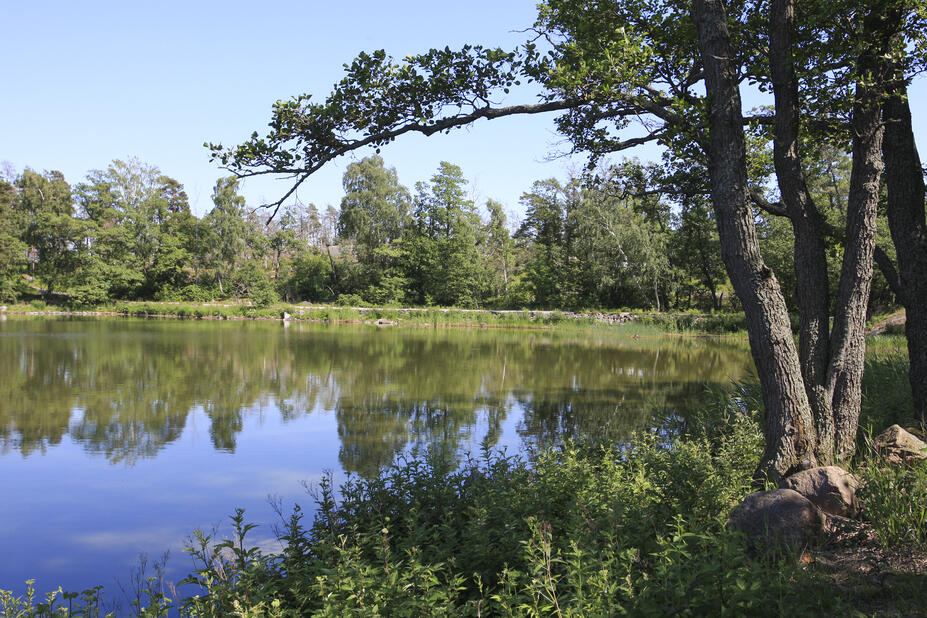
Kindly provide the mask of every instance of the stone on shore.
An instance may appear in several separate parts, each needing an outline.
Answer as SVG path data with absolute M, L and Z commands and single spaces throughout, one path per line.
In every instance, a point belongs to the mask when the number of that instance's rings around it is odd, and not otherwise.
M 826 514 L 852 518 L 858 513 L 858 503 L 856 494 L 861 485 L 860 480 L 854 475 L 836 466 L 826 466 L 813 468 L 796 473 L 783 480 L 780 484 L 780 489 L 792 489 L 808 499 Z
M 895 423 L 872 440 L 878 452 L 890 463 L 905 463 L 923 459 L 927 459 L 927 444 Z
M 775 553 L 786 552 L 797 552 L 817 541 L 823 535 L 826 516 L 816 505 L 793 489 L 777 489 L 757 492 L 748 495 L 743 501 L 731 514 L 728 527 L 744 534 L 752 547 L 766 549 Z

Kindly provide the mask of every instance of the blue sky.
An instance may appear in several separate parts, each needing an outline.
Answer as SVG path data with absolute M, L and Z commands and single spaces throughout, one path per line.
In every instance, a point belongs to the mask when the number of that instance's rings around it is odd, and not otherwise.
M 0 161 L 9 161 L 16 169 L 61 170 L 72 184 L 82 181 L 89 170 L 105 168 L 112 159 L 136 157 L 184 183 L 195 212 L 202 214 L 211 207 L 211 188 L 223 172 L 210 162 L 203 141 L 236 144 L 267 125 L 272 103 L 306 91 L 323 99 L 357 51 L 383 48 L 396 57 L 444 46 L 457 47 L 467 42 L 511 48 L 526 37 L 517 31 L 534 23 L 534 0 L 473 0 L 457 3 L 414 0 L 394 2 L 217 2 L 196 0 L 151 2 L 55 2 L 34 0 L 6 4 L 0 34 L 0 57 L 4 60 L 0 100 Z M 548 159 L 565 147 L 553 129 L 552 115 L 484 122 L 446 136 L 402 138 L 382 151 L 385 161 L 398 169 L 400 181 L 411 188 L 416 181 L 428 179 L 443 159 L 461 166 L 479 203 L 490 197 L 502 201 L 509 211 L 520 211 L 517 198 L 536 180 L 553 176 L 562 178 L 583 164 L 583 159 Z M 341 177 L 351 157 L 322 169 L 298 191 L 301 202 L 338 205 L 342 196 Z M 279 197 L 286 189 L 284 181 L 247 180 L 242 191 L 251 204 Z M 912 94 L 912 108 L 917 109 L 927 92 L 922 78 Z M 915 126 L 924 153 L 927 119 Z

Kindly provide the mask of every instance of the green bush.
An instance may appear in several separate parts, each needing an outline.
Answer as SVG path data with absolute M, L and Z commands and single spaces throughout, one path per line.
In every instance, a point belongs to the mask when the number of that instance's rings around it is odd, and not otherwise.
M 356 294 L 339 294 L 336 301 L 336 305 L 344 307 L 366 307 L 367 305 L 366 301 L 360 296 Z
M 280 301 L 280 297 L 269 282 L 263 282 L 258 284 L 252 289 L 250 298 L 255 307 L 265 308 Z

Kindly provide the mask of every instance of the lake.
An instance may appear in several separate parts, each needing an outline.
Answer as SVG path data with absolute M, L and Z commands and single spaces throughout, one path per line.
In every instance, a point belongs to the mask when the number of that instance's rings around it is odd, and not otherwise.
M 659 425 L 668 414 L 684 415 L 703 397 L 706 385 L 722 385 L 754 375 L 745 339 L 657 336 L 636 338 L 616 329 L 546 330 L 387 328 L 273 322 L 22 318 L 11 316 L 0 321 L 0 537 L 0 587 L 22 593 L 24 580 L 36 577 L 40 593 L 59 586 L 76 591 L 101 583 L 118 598 L 144 553 L 151 564 L 167 550 L 166 578 L 177 582 L 192 566 L 182 546 L 194 530 L 228 532 L 228 516 L 239 506 L 259 528 L 248 535 L 266 549 L 276 549 L 273 500 L 288 510 L 297 502 L 311 513 L 314 505 L 304 489 L 329 471 L 338 482 L 350 474 L 369 476 L 412 448 L 433 447 L 452 457 L 494 448 L 518 454 L 566 436 L 608 439 Z

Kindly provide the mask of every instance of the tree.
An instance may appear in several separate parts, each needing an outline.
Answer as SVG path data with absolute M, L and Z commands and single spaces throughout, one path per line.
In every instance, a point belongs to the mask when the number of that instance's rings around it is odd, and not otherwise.
M 441 162 L 430 183 L 417 183 L 413 206 L 413 223 L 403 242 L 408 262 L 407 275 L 420 296 L 418 300 L 426 304 L 465 306 L 476 306 L 482 298 L 486 279 L 479 248 L 484 242 L 480 219 L 473 203 L 466 195 L 466 181 L 460 168 L 447 162 Z
M 709 296 L 711 309 L 720 310 L 722 306 L 723 294 L 721 287 L 726 280 L 726 273 L 721 259 L 720 242 L 712 208 L 708 200 L 703 195 L 691 195 L 682 199 L 674 242 L 674 253 L 677 257 L 676 262 L 690 279 L 698 281 Z
M 349 165 L 343 177 L 345 195 L 342 199 L 337 229 L 340 240 L 352 242 L 360 267 L 353 285 L 356 289 L 364 290 L 363 295 L 367 300 L 377 303 L 401 302 L 403 295 L 401 276 L 397 271 L 400 251 L 397 244 L 410 222 L 411 199 L 408 190 L 398 182 L 398 176 L 395 168 L 387 168 L 380 156 L 373 156 Z
M 238 194 L 238 180 L 233 177 L 217 179 L 212 196 L 214 207 L 205 217 L 199 231 L 201 245 L 206 263 L 214 268 L 217 283 L 221 294 L 225 294 L 223 280 L 228 279 L 243 258 L 247 228 L 244 216 L 245 199 Z
M 83 218 L 87 220 L 83 272 L 85 276 L 84 286 L 105 287 L 108 294 L 119 297 L 150 297 L 164 295 L 186 284 L 187 278 L 184 268 L 191 259 L 190 233 L 194 231 L 195 221 L 190 211 L 187 195 L 179 182 L 162 174 L 157 167 L 145 164 L 134 158 L 127 161 L 115 160 L 104 170 L 92 170 L 87 177 L 87 181 L 76 186 L 75 196 Z
M 22 209 L 18 206 L 19 198 L 15 185 L 0 177 L 0 302 L 15 301 L 18 295 L 18 280 L 26 265 L 27 245 L 19 238 L 24 224 L 21 219 Z
M 30 267 L 33 274 L 40 278 L 44 286 L 44 293 L 48 298 L 58 292 L 58 286 L 69 276 L 74 274 L 76 266 L 76 250 L 83 236 L 82 226 L 73 216 L 74 210 L 71 188 L 60 172 L 55 171 L 39 174 L 27 168 L 20 177 L 17 183 L 22 211 L 21 218 L 25 220 L 23 239 L 29 247 Z
M 504 306 L 509 306 L 509 284 L 513 259 L 514 244 L 507 225 L 507 218 L 502 204 L 489 198 L 486 203 L 486 207 L 489 217 L 484 234 L 486 238 L 484 261 L 491 270 L 491 295 L 501 299 Z
M 906 310 L 906 333 L 910 366 L 909 374 L 915 406 L 915 412 L 921 423 L 927 425 L 927 229 L 924 172 L 914 139 L 907 87 L 909 76 L 914 68 L 907 59 L 895 57 L 891 67 L 889 95 L 883 106 L 883 113 L 886 123 L 883 151 L 887 192 L 887 212 L 891 234 L 897 254 L 897 269 L 885 252 L 877 254 L 883 272 Z
M 569 212 L 571 208 L 570 191 L 553 178 L 533 183 L 531 190 L 522 195 L 521 202 L 525 210 L 525 218 L 515 235 L 519 238 L 527 238 L 531 240 L 530 256 L 525 267 L 525 276 L 532 290 L 535 304 L 541 307 L 573 306 L 576 302 L 576 279 L 570 274 L 571 254 L 567 232 Z
M 601 175 L 589 180 L 583 188 L 579 205 L 571 214 L 571 227 L 577 251 L 590 274 L 586 277 L 597 291 L 597 305 L 648 305 L 658 310 L 664 307 L 675 277 L 675 270 L 669 261 L 670 211 L 668 204 L 657 195 L 643 191 L 647 184 L 647 171 L 636 161 L 626 161 L 622 164 L 606 169 Z
M 774 480 L 809 462 L 848 457 L 854 448 L 865 343 L 862 330 L 871 282 L 882 129 L 879 113 L 887 86 L 886 66 L 922 28 L 922 15 L 903 2 L 815 3 L 797 24 L 791 0 L 774 1 L 768 16 L 764 4 L 695 0 L 690 4 L 673 0 L 651 3 L 550 0 L 540 5 L 534 32 L 553 46 L 543 55 L 531 41 L 514 53 L 468 46 L 458 51 L 436 49 L 396 64 L 383 51 L 358 56 L 326 102 L 310 105 L 306 95 L 276 105 L 270 133 L 229 150 L 213 145 L 214 158 L 239 176 L 275 173 L 296 174 L 295 187 L 321 166 L 342 154 L 368 146 L 379 147 L 410 131 L 429 135 L 486 118 L 564 110 L 556 125 L 577 149 L 598 157 L 654 140 L 666 145 L 675 157 L 702 165 L 709 172 L 710 190 L 725 268 L 744 309 L 765 405 L 767 448 L 757 472 Z M 841 275 L 831 317 L 822 222 L 808 195 L 799 146 L 811 114 L 852 147 L 853 163 Z M 755 203 L 789 216 L 795 235 L 795 267 L 800 318 L 800 345 L 795 348 L 779 280 L 762 259 L 752 209 Z M 748 178 L 745 123 L 773 126 L 776 181 L 783 202 L 771 205 Z M 743 116 L 739 87 L 747 79 L 772 90 L 777 101 L 774 115 Z M 545 90 L 540 103 L 500 107 L 490 103 L 495 95 L 523 79 L 535 81 Z M 619 131 L 643 116 L 644 135 L 624 139 Z M 823 37 L 826 44 L 810 45 L 811 37 Z M 832 37 L 826 29 L 839 22 L 841 26 Z
M 407 189 L 399 184 L 395 168 L 387 168 L 379 155 L 365 158 L 348 166 L 343 178 L 345 194 L 342 199 L 338 222 L 338 237 L 356 240 L 360 255 L 370 253 L 379 247 L 399 239 L 408 221 L 411 200 Z

